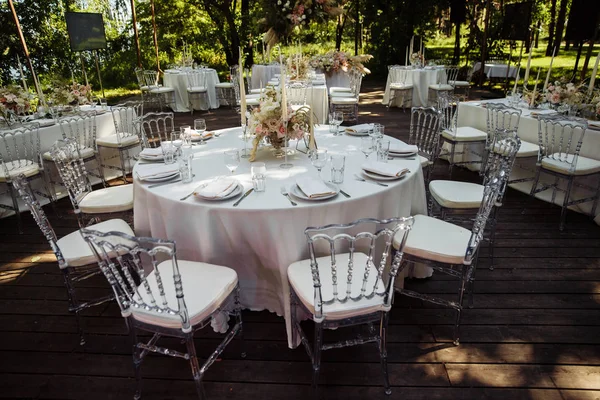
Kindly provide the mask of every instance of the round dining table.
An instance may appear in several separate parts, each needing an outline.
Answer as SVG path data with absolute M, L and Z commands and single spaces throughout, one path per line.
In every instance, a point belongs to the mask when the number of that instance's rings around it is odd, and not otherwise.
M 398 66 L 389 68 L 387 81 L 382 104 L 388 105 L 390 93 L 390 85 L 395 82 L 398 82 L 402 71 L 406 69 L 407 71 L 406 84 L 413 84 L 412 107 L 424 107 L 428 106 L 428 98 L 429 86 L 441 82 L 445 79 L 445 72 L 443 67 L 435 67 L 431 66 L 415 69 L 411 67 Z M 402 97 L 398 97 L 391 106 L 401 106 Z
M 426 198 L 423 177 L 419 159 L 395 159 L 388 161 L 411 170 L 402 179 L 385 181 L 386 187 L 356 179 L 356 175 L 361 176 L 361 166 L 365 161 L 365 156 L 360 150 L 361 138 L 344 134 L 335 136 L 329 132 L 327 127 L 319 126 L 315 133 L 318 149 L 328 149 L 328 154 L 346 154 L 344 182 L 338 186 L 351 197 L 339 195 L 327 200 L 310 201 L 294 198 L 298 206 L 293 206 L 288 198 L 282 194 L 281 187 L 289 191 L 297 178 L 306 175 L 318 178 L 318 174 L 305 153 L 304 143 L 290 145 L 288 161 L 294 165 L 291 169 L 280 169 L 281 159 L 276 158 L 268 145 L 258 150 L 256 160 L 266 163 L 266 191 L 250 193 L 238 206 L 234 206 L 240 195 L 226 200 L 208 201 L 192 196 L 186 197 L 202 184 L 219 177 L 232 176 L 243 186 L 241 193 L 246 193 L 252 186 L 250 163 L 245 158 L 233 174 L 225 167 L 224 151 L 244 148 L 240 127 L 221 130 L 204 145 L 195 145 L 190 149 L 194 154 L 192 169 L 195 177 L 191 183 L 174 182 L 156 187 L 134 179 L 134 222 L 136 235 L 175 240 L 178 258 L 227 266 L 236 270 L 241 290 L 240 300 L 244 308 L 257 311 L 268 310 L 285 318 L 288 343 L 292 348 L 299 344 L 292 342 L 290 310 L 290 288 L 287 277 L 287 268 L 293 262 L 309 258 L 307 243 L 304 231 L 306 227 L 349 222 L 362 218 L 386 218 L 426 213 Z M 328 164 L 322 171 L 322 179 L 327 181 L 331 178 Z M 134 175 L 147 165 L 138 164 L 134 168 Z M 184 281 L 184 291 L 191 290 Z M 377 154 L 371 154 L 369 159 L 375 159 Z M 398 139 L 389 138 L 393 143 Z
M 188 73 L 183 69 L 170 69 L 165 71 L 164 76 L 164 86 L 173 88 L 175 91 L 175 103 L 173 112 L 189 112 L 189 99 L 187 90 L 188 84 Z M 194 109 L 214 109 L 219 108 L 219 102 L 216 93 L 215 85 L 219 83 L 219 78 L 215 69 L 211 68 L 202 68 L 201 71 L 206 75 L 206 84 L 209 101 L 209 104 L 199 104 L 203 100 L 195 100 L 198 104 L 194 104 Z

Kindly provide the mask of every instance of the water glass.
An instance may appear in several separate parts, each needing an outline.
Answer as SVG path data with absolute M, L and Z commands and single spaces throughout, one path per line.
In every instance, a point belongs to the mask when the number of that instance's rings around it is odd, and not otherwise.
M 345 155 L 332 155 L 330 160 L 331 162 L 331 181 L 334 183 L 339 184 L 343 183 L 344 179 L 345 165 Z
M 376 122 L 373 126 L 373 130 L 372 137 L 377 140 L 378 140 L 384 136 L 384 134 L 385 126 L 381 124 L 377 123 Z
M 191 182 L 193 177 L 192 162 L 194 155 L 192 154 L 186 154 L 180 157 L 178 161 L 179 165 L 179 170 L 182 182 L 187 183 Z
M 184 143 L 179 132 L 171 132 L 170 135 L 171 143 L 173 144 L 175 153 L 175 159 L 179 158 L 182 154 L 182 147 Z
M 106 98 L 101 98 L 99 99 L 100 105 L 102 110 L 106 111 L 108 109 L 107 100 Z
M 343 122 L 344 121 L 343 114 L 342 112 L 334 112 L 333 115 L 333 119 L 335 126 L 336 124 L 336 129 L 334 135 L 336 136 L 341 135 L 340 130 L 339 132 L 339 127 Z
M 175 147 L 171 141 L 165 141 L 161 142 L 161 147 L 163 154 L 164 163 L 167 164 L 173 164 L 175 161 Z
M 310 156 L 312 165 L 318 170 L 319 176 L 320 178 L 321 176 L 321 170 L 325 165 L 327 161 L 327 150 L 323 149 L 317 149 L 312 152 Z
M 266 166 L 264 162 L 255 162 L 251 164 L 251 172 L 253 187 L 256 192 L 264 192 L 266 189 Z
M 365 158 L 368 159 L 369 155 L 375 150 L 375 142 L 373 138 L 369 136 L 361 138 L 361 151 L 365 154 Z
M 337 129 L 337 125 L 335 124 L 334 117 L 334 113 L 329 113 L 329 133 L 334 133 L 332 134 L 336 135 Z
M 239 150 L 229 150 L 224 152 L 224 157 L 226 166 L 232 174 L 235 172 L 241 162 Z
M 377 143 L 377 160 L 381 162 L 387 163 L 388 161 L 389 155 L 390 141 L 386 139 L 380 139 Z
M 207 128 L 206 129 L 206 124 L 205 119 L 195 119 L 194 122 L 194 128 L 196 132 L 200 135 L 200 145 L 205 145 L 206 143 L 204 140 L 203 135 Z

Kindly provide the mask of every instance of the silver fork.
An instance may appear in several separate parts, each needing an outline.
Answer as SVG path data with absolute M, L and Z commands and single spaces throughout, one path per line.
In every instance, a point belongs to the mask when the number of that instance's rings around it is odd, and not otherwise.
M 388 187 L 388 185 L 374 180 L 367 180 L 363 178 L 356 174 L 354 174 L 355 179 L 360 181 L 374 184 L 385 187 Z
M 280 190 L 281 194 L 288 198 L 288 199 L 293 206 L 297 206 L 297 203 L 293 201 L 289 195 L 287 189 L 284 187 L 286 186 L 281 186 Z

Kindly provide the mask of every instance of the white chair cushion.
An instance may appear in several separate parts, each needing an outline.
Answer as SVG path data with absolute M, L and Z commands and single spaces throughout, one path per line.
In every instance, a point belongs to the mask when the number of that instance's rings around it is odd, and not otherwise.
M 471 235 L 471 231 L 461 227 L 445 221 L 423 215 L 415 215 L 413 226 L 408 235 L 404 250 L 405 253 L 417 257 L 449 264 L 463 264 L 466 252 Z M 394 246 L 397 250 L 399 246 L 400 235 L 396 235 L 394 239 Z
M 330 88 L 329 89 L 329 94 L 331 95 L 332 93 L 339 92 L 352 92 L 352 89 L 349 87 L 332 87 Z
M 9 171 L 9 178 L 13 178 L 23 173 L 27 178 L 36 175 L 39 171 L 39 167 L 36 163 L 32 163 L 30 160 L 21 160 L 17 160 L 5 162 L 6 165 Z M 4 168 L 0 164 L 0 182 L 7 182 L 7 177 Z M 20 167 L 19 164 L 23 164 Z
M 101 146 L 115 148 L 124 147 L 139 143 L 139 139 L 137 135 L 133 135 L 125 136 L 120 135 L 120 143 L 116 133 L 112 135 L 96 139 L 96 145 Z
M 174 88 L 161 86 L 162 87 L 151 88 L 150 91 L 152 93 L 165 93 L 174 92 Z
M 333 104 L 338 104 L 342 105 L 349 104 L 358 104 L 358 99 L 354 97 L 332 97 L 329 101 Z
M 302 105 L 291 105 L 291 109 L 294 111 L 296 111 L 300 109 L 301 108 L 310 108 L 310 106 L 309 104 L 306 104 Z
M 215 88 L 233 88 L 233 84 L 230 82 L 223 82 L 215 84 Z
M 179 260 L 177 262 L 180 271 L 185 303 L 187 307 L 191 325 L 193 326 L 201 322 L 219 308 L 235 288 L 238 281 L 237 273 L 231 268 L 199 262 Z M 181 328 L 181 320 L 179 316 L 149 311 L 142 308 L 132 308 L 132 316 L 139 321 L 168 328 Z M 173 278 L 172 261 L 168 260 L 157 265 L 159 270 L 168 306 L 172 309 L 178 309 L 178 305 Z M 147 278 L 147 282 L 151 288 L 153 294 L 156 298 L 159 292 L 155 274 L 151 271 Z M 150 298 L 141 284 L 138 290 L 145 302 L 150 303 Z
M 246 105 L 249 106 L 258 106 L 260 103 L 260 99 L 258 98 L 248 98 L 246 101 Z
M 449 81 L 448 83 L 453 86 L 458 87 L 470 87 L 470 82 L 466 81 L 463 81 L 457 80 L 455 81 Z
M 335 302 L 329 305 L 324 305 L 323 314 L 326 320 L 338 320 L 383 310 L 383 298 L 376 295 L 369 299 L 362 299 L 358 301 L 349 300 L 345 303 Z M 314 315 L 314 290 L 310 264 L 310 258 L 291 264 L 288 269 L 288 279 L 298 297 L 308 310 Z M 333 292 L 331 266 L 331 256 L 317 258 L 321 285 L 322 297 L 325 302 L 333 299 Z M 367 257 L 365 253 L 355 253 L 351 294 L 353 298 L 360 294 Z M 343 298 L 346 294 L 346 286 L 349 254 L 336 254 L 338 285 L 338 298 Z M 367 295 L 371 293 L 377 273 L 375 267 L 371 266 L 367 285 Z M 383 292 L 385 288 L 382 282 L 378 282 L 377 292 Z
M 443 180 L 435 180 L 430 182 L 429 187 L 430 193 L 433 197 L 442 207 L 456 209 L 468 209 L 479 208 L 483 198 L 484 186 L 473 183 Z
M 429 88 L 433 90 L 448 91 L 453 90 L 453 86 L 448 84 L 432 84 L 434 85 L 429 85 Z
M 460 142 L 462 141 L 466 142 L 479 141 L 485 141 L 487 138 L 487 133 L 472 127 L 465 126 L 463 127 L 458 127 L 455 134 L 447 129 L 442 132 L 442 136 L 446 138 L 451 140 Z
M 264 88 L 260 88 L 256 89 L 252 89 L 250 90 L 250 94 L 260 94 L 266 91 L 266 89 Z
M 413 87 L 413 85 L 411 84 L 393 83 L 391 84 L 390 85 L 390 89 L 393 90 L 403 90 L 412 89 Z
M 521 158 L 537 156 L 539 151 L 539 146 L 536 144 L 521 140 L 521 145 L 518 151 L 516 156 L 517 158 Z
M 196 87 L 192 87 L 187 89 L 188 92 L 191 93 L 198 93 L 207 92 L 207 88 L 205 87 L 198 86 Z
M 330 94 L 330 98 L 337 97 L 354 97 L 354 94 L 351 92 L 334 92 Z
M 89 193 L 79 202 L 79 206 L 82 212 L 91 214 L 102 213 L 107 213 L 127 211 L 133 209 L 133 187 L 132 183 L 127 185 L 116 186 L 95 190 Z
M 569 172 L 570 165 L 550 158 L 544 158 L 542 161 L 542 168 L 568 175 L 586 175 L 600 172 L 600 161 L 586 157 L 578 156 L 576 166 L 573 172 Z M 568 155 L 567 159 L 570 163 L 573 159 L 573 155 Z M 553 157 L 559 157 L 559 153 L 554 153 Z M 564 152 L 563 157 L 564 159 Z
M 79 230 L 67 235 L 58 240 L 57 244 L 67 264 L 61 267 L 77 267 L 92 264 L 96 262 L 96 257 L 92 252 L 88 244 L 84 239 Z M 134 233 L 130 226 L 123 220 L 119 219 L 112 219 L 86 227 L 88 229 L 102 232 L 104 233 L 114 231 L 122 232 L 133 237 Z M 109 253 L 112 258 L 114 255 Z
M 88 147 L 80 146 L 79 150 L 81 158 L 85 159 L 94 156 L 95 153 L 94 149 Z M 50 151 L 46 151 L 48 152 L 43 153 L 43 158 L 46 160 L 52 161 L 52 159 Z

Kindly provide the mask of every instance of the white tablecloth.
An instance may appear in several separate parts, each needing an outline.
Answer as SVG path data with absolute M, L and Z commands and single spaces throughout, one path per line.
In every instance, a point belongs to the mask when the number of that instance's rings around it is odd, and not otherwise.
M 507 72 L 507 64 L 492 64 L 486 63 L 484 68 L 484 72 L 488 78 L 506 78 Z M 517 67 L 511 65 L 509 69 L 509 78 L 515 78 L 517 73 Z M 481 62 L 475 63 L 473 71 L 478 71 L 481 67 Z
M 187 77 L 188 74 L 182 71 L 175 73 L 169 71 L 165 71 L 164 78 L 164 86 L 174 88 L 175 90 L 175 112 L 189 112 L 189 101 L 187 89 L 188 82 Z M 210 108 L 215 109 L 219 107 L 219 103 L 216 94 L 215 86 L 219 81 L 218 75 L 215 69 L 207 68 L 202 70 L 206 75 L 206 81 Z M 207 108 L 206 104 L 193 104 L 195 109 L 205 109 Z M 200 103 L 200 99 L 196 101 Z
M 480 105 L 492 102 L 506 102 L 506 99 L 498 99 L 482 102 L 464 102 L 459 104 L 458 126 L 470 126 L 485 131 L 487 114 L 486 109 Z M 538 120 L 530 115 L 531 111 L 527 108 L 522 108 L 523 112 L 520 121 L 518 132 L 520 139 L 534 144 L 538 144 Z M 594 159 L 600 160 L 600 131 L 588 129 L 584 138 L 580 155 Z M 516 161 L 512 172 L 511 179 L 519 179 L 534 176 L 536 158 L 527 158 Z M 591 196 L 593 193 L 586 188 L 574 186 L 570 198 L 574 199 Z M 575 183 L 584 183 L 595 188 L 598 183 L 598 175 L 587 178 L 576 178 Z M 534 182 L 522 182 L 510 186 L 522 192 L 529 193 Z M 570 207 L 574 210 L 589 214 L 591 211 L 592 201 Z M 551 201 L 552 190 L 547 190 L 536 195 L 536 197 L 548 202 Z M 554 177 L 542 174 L 541 178 L 543 182 L 554 183 Z M 562 192 L 557 192 L 555 203 L 561 205 L 564 197 Z M 600 224 L 600 207 L 596 212 L 595 221 Z M 471 159 L 477 156 L 467 154 L 462 159 Z M 483 149 L 480 147 L 472 149 L 480 154 Z M 457 145 L 457 152 L 461 151 Z
M 251 81 L 252 89 L 257 89 L 262 87 L 266 86 L 267 82 L 273 78 L 275 74 L 281 74 L 281 66 L 278 64 L 260 65 L 262 64 L 254 64 L 252 67 L 252 72 Z
M 329 104 L 328 103 L 328 91 L 327 86 L 321 85 L 323 86 L 313 86 L 308 89 L 307 98 L 307 102 L 311 107 L 314 113 L 314 116 L 316 119 L 315 123 L 322 124 L 327 123 L 328 119 Z
M 412 105 L 409 106 L 422 107 L 427 106 L 428 100 L 428 89 L 429 85 L 436 84 L 443 78 L 445 73 L 443 69 L 437 68 L 429 68 L 425 69 L 408 69 L 407 79 L 406 82 L 413 84 L 413 90 Z M 398 79 L 401 72 L 399 68 L 390 68 L 387 79 L 385 93 L 381 104 L 387 105 L 389 100 L 390 92 L 390 84 L 396 79 Z M 391 105 L 400 106 L 401 98 L 397 98 L 395 102 Z
M 232 206 L 234 199 L 218 202 L 201 201 L 192 197 L 184 201 L 178 200 L 188 194 L 204 180 L 220 175 L 230 175 L 224 163 L 223 152 L 228 149 L 241 148 L 240 127 L 222 130 L 223 135 L 208 141 L 206 146 L 194 146 L 195 155 L 193 170 L 196 177 L 193 183 L 185 184 L 177 183 L 150 189 L 138 181 L 134 182 L 134 210 L 136 234 L 176 240 L 178 255 L 181 259 L 207 262 L 228 266 L 237 270 L 241 289 L 241 301 L 244 307 L 253 310 L 269 310 L 285 317 L 289 347 L 298 345 L 291 342 L 290 310 L 287 268 L 293 262 L 309 258 L 304 231 L 306 227 L 353 221 L 364 217 L 385 218 L 426 212 L 426 202 L 422 171 L 418 160 L 396 160 L 391 162 L 407 166 L 411 171 L 403 180 L 389 182 L 389 188 L 353 180 L 353 174 L 358 173 L 365 158 L 360 151 L 360 138 L 348 136 L 333 137 L 326 128 L 317 128 L 317 145 L 334 153 L 347 153 L 345 181 L 340 187 L 353 197 L 347 198 L 340 194 L 332 200 L 312 202 L 297 200 L 298 207 L 292 207 L 289 202 L 280 192 L 280 186 L 291 186 L 296 177 L 306 174 L 316 176 L 316 171 L 305 154 L 297 152 L 288 159 L 295 165 L 291 170 L 283 170 L 278 167 L 282 160 L 273 158 L 269 148 L 260 149 L 257 160 L 267 163 L 267 192 L 250 194 L 237 208 Z M 234 175 L 243 185 L 245 191 L 251 187 L 250 163 L 244 159 Z M 323 178 L 329 179 L 329 165 L 323 169 Z

